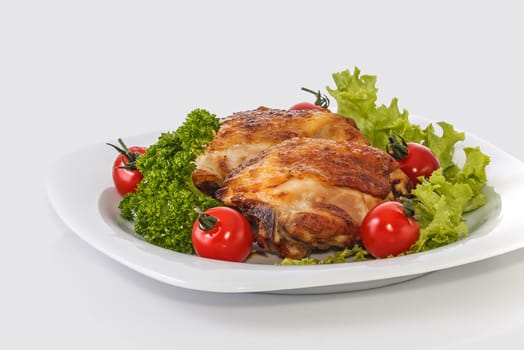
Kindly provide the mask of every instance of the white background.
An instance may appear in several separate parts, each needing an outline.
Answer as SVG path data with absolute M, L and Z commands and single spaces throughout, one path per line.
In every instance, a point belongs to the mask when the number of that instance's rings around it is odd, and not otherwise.
M 308 97 L 299 90 L 303 85 L 315 89 L 332 86 L 331 73 L 358 66 L 363 73 L 377 75 L 381 103 L 398 96 L 400 105 L 412 114 L 450 122 L 524 160 L 522 117 L 524 67 L 522 10 L 517 1 L 443 1 L 431 3 L 412 1 L 257 1 L 48 1 L 0 1 L 0 140 L 1 144 L 0 297 L 0 349 L 269 349 L 273 348 L 422 349 L 466 349 L 519 348 L 524 338 L 524 251 L 520 250 L 474 264 L 438 272 L 398 285 L 354 293 L 308 296 L 284 296 L 257 294 L 233 295 L 191 291 L 159 283 L 118 264 L 78 239 L 58 218 L 48 203 L 44 182 L 47 169 L 57 157 L 84 146 L 158 130 L 173 129 L 191 108 L 202 107 L 222 116 L 261 105 L 284 108 Z M 79 158 L 71 167 L 71 173 L 89 171 L 89 165 Z

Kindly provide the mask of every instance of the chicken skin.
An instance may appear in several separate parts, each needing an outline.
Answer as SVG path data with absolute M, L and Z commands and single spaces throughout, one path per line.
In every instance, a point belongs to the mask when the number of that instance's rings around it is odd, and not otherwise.
M 295 137 L 283 141 L 255 155 L 232 171 L 216 192 L 217 199 L 228 205 L 236 207 L 254 222 L 258 226 L 257 242 L 263 249 L 276 253 L 281 256 L 298 259 L 306 256 L 314 250 L 325 250 L 336 247 L 352 247 L 359 239 L 359 227 L 364 216 L 371 208 L 380 203 L 408 193 L 410 184 L 408 178 L 400 169 L 397 162 L 387 153 L 369 145 L 359 138 L 354 141 L 339 141 L 319 138 Z
M 248 159 L 262 151 L 285 140 L 295 137 L 319 138 L 337 140 L 351 140 L 359 143 L 368 144 L 367 140 L 360 132 L 352 119 L 340 116 L 327 110 L 283 110 L 261 107 L 255 110 L 235 113 L 222 121 L 221 126 L 213 140 L 206 148 L 205 153 L 196 158 L 196 168 L 191 177 L 196 187 L 206 194 L 213 195 L 217 189 L 221 187 L 224 180 L 231 171 Z

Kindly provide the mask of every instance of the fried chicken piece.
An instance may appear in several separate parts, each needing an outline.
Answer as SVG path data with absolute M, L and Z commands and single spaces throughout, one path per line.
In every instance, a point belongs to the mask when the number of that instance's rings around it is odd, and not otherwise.
M 253 157 L 234 170 L 224 182 L 223 187 L 216 191 L 216 197 L 226 205 L 235 206 L 256 223 L 258 229 L 257 242 L 264 250 L 276 252 L 281 256 L 298 259 L 308 255 L 312 250 L 325 250 L 335 247 L 352 247 L 359 239 L 359 227 L 364 216 L 373 207 L 381 202 L 392 199 L 408 192 L 410 184 L 407 176 L 400 170 L 397 162 L 387 153 L 369 145 L 357 142 L 307 138 L 292 138 L 275 145 Z
M 223 120 L 220 128 L 213 140 L 207 147 L 204 153 L 196 159 L 196 169 L 191 176 L 196 187 L 206 194 L 212 195 L 222 184 L 226 176 L 239 165 L 246 160 L 271 146 L 293 137 L 302 137 L 321 138 L 337 140 L 352 140 L 356 142 L 368 144 L 367 140 L 357 128 L 353 120 L 336 114 L 326 110 L 283 110 L 260 107 L 258 109 L 244 112 L 238 112 Z

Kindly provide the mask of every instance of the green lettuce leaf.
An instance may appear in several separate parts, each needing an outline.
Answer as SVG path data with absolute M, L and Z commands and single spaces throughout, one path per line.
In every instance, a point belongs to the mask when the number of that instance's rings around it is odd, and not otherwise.
M 469 232 L 463 218 L 464 213 L 479 208 L 487 202 L 482 190 L 487 181 L 485 170 L 491 159 L 478 148 L 464 148 L 465 162 L 462 168 L 453 160 L 456 144 L 465 139 L 465 134 L 454 129 L 451 124 L 444 122 L 435 123 L 440 129 L 438 134 L 433 123 L 423 128 L 410 122 L 408 112 L 404 110 L 400 111 L 397 98 L 393 98 L 389 106 L 376 104 L 377 99 L 376 76 L 362 75 L 356 67 L 352 75 L 349 69 L 332 75 L 336 88 L 327 88 L 328 93 L 336 100 L 338 114 L 354 119 L 357 125 L 373 146 L 386 151 L 389 137 L 395 134 L 402 137 L 407 142 L 417 142 L 429 147 L 439 160 L 441 168 L 434 172 L 430 178 L 426 179 L 413 190 L 412 194 L 419 200 L 415 205 L 416 214 L 421 226 L 420 238 L 408 253 L 418 252 L 434 248 L 454 242 Z
M 474 192 L 467 184 L 453 183 L 447 181 L 441 168 L 434 172 L 430 178 L 424 181 L 411 192 L 421 201 L 415 204 L 415 209 L 416 217 L 420 224 L 421 230 L 420 237 L 410 251 L 415 252 L 431 249 L 456 241 L 467 233 L 468 229 L 463 220 L 463 208 L 468 201 L 474 196 Z
M 378 89 L 375 86 L 376 80 L 375 76 L 364 75 L 360 76 L 360 70 L 356 67 L 353 74 L 348 70 L 333 74 L 333 79 L 337 89 L 332 89 L 327 86 L 327 91 L 334 97 L 337 102 L 337 113 L 344 116 L 354 119 L 359 128 L 368 139 L 372 145 L 378 148 L 385 149 L 388 143 L 388 138 L 393 133 L 403 137 L 407 141 L 419 142 L 424 139 L 424 134 L 420 126 L 410 123 L 408 117 L 408 113 L 406 110 L 400 111 L 398 107 L 398 101 L 395 97 L 391 102 L 389 106 L 384 105 L 376 106 L 377 94 Z
M 464 150 L 466 157 L 465 163 L 461 171 L 456 174 L 450 181 L 466 184 L 471 188 L 474 194 L 463 206 L 463 212 L 469 212 L 476 209 L 486 204 L 486 198 L 482 190 L 487 181 L 486 169 L 490 162 L 490 158 L 481 151 L 479 147 L 466 147 Z
M 485 170 L 490 161 L 489 157 L 482 153 L 479 148 L 474 148 L 464 148 L 466 159 L 462 170 L 455 165 L 458 170 L 453 179 L 447 179 L 444 175 L 443 167 L 434 172 L 430 178 L 425 180 L 411 192 L 420 200 L 414 204 L 417 219 L 421 227 L 421 236 L 409 252 L 417 252 L 431 249 L 454 242 L 468 233 L 468 229 L 463 218 L 463 214 L 483 206 L 487 201 L 482 189 L 487 181 Z
M 442 136 L 437 136 L 435 132 L 433 124 L 427 126 L 424 131 L 425 134 L 423 144 L 431 149 L 432 151 L 437 157 L 439 159 L 440 165 L 444 170 L 448 178 L 449 176 L 457 172 L 458 168 L 453 160 L 454 152 L 456 143 L 465 139 L 465 134 L 462 132 L 457 132 L 451 124 L 444 122 L 438 122 L 437 125 L 439 125 L 442 131 Z
M 342 115 L 356 119 L 360 119 L 362 128 L 366 128 L 366 120 L 360 117 L 375 109 L 378 89 L 375 86 L 376 80 L 376 76 L 366 75 L 360 76 L 360 71 L 356 66 L 353 75 L 347 70 L 332 75 L 337 88 L 333 89 L 327 87 L 327 91 L 336 99 L 338 106 L 338 112 Z

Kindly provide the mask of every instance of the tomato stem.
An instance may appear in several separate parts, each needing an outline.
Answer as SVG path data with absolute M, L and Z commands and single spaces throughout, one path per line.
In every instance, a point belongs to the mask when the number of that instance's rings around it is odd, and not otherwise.
M 406 197 L 400 197 L 400 201 L 402 205 L 404 215 L 408 218 L 412 218 L 412 219 L 416 220 L 415 215 L 414 203 L 418 202 L 422 202 L 417 198 L 413 197 L 412 198 Z
M 408 156 L 408 146 L 404 138 L 398 135 L 394 134 L 388 138 L 389 142 L 388 146 L 387 144 L 387 149 L 388 153 L 392 155 L 396 160 L 401 160 Z M 398 137 L 400 139 L 400 143 L 398 139 Z
M 195 208 L 195 210 L 198 214 L 198 217 L 199 229 L 203 231 L 211 231 L 217 225 L 218 221 L 216 217 L 209 214 L 205 213 L 199 208 Z
M 108 145 L 112 147 L 116 150 L 121 154 L 127 158 L 127 161 L 123 161 L 124 166 L 119 166 L 119 168 L 121 168 L 129 170 L 137 170 L 137 167 L 136 162 L 141 153 L 137 152 L 131 152 L 121 138 L 119 138 L 118 141 L 121 147 L 119 147 L 109 143 L 105 143 Z
M 316 96 L 316 100 L 314 104 L 326 109 L 329 107 L 330 101 L 329 99 L 326 95 L 322 95 L 320 91 L 321 90 L 314 91 L 310 89 L 303 87 L 302 86 L 301 90 L 308 92 Z

